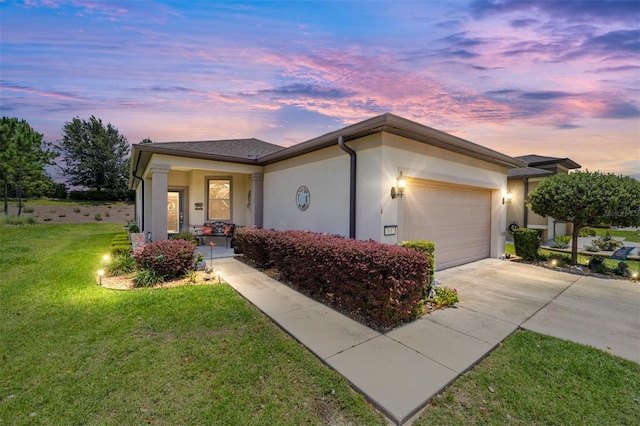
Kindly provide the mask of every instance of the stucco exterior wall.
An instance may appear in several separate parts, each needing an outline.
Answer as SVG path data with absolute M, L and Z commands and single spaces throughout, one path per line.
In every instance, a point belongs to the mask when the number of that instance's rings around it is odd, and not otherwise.
M 513 195 L 507 209 L 507 225 L 516 222 L 519 226 L 523 226 L 524 222 L 524 214 L 525 206 L 524 202 L 525 198 L 524 189 L 524 182 L 520 179 L 513 179 L 508 181 L 508 187 L 507 191 Z
M 380 133 L 347 142 L 348 146 L 357 152 L 356 239 L 371 239 L 392 244 L 403 239 L 401 218 L 402 199 L 391 199 L 390 192 L 400 171 L 407 177 L 471 186 L 491 190 L 491 256 L 498 257 L 503 253 L 506 233 L 506 206 L 502 204 L 502 197 L 507 194 L 506 168 L 395 135 Z M 349 213 L 349 156 L 337 146 L 265 166 L 265 227 L 277 229 L 302 229 L 344 235 L 348 235 Z M 307 211 L 299 211 L 295 202 L 295 194 L 300 185 L 306 185 L 311 193 L 311 202 Z M 384 225 L 398 225 L 397 235 L 384 235 Z
M 292 229 L 308 230 L 348 236 L 349 230 L 349 175 L 350 159 L 348 154 L 336 146 L 265 166 L 264 171 L 264 227 L 281 230 Z M 310 190 L 310 203 L 306 211 L 300 211 L 296 203 L 296 192 L 302 184 Z

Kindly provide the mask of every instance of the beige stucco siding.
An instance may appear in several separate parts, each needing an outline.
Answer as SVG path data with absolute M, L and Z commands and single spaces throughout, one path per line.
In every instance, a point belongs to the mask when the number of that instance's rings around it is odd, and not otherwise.
M 349 156 L 337 146 L 335 146 L 270 165 L 265 166 L 264 187 L 264 227 L 282 230 L 291 229 L 308 230 L 348 236 L 349 230 Z M 310 190 L 310 204 L 306 211 L 300 211 L 296 204 L 296 193 L 299 187 L 304 185 Z

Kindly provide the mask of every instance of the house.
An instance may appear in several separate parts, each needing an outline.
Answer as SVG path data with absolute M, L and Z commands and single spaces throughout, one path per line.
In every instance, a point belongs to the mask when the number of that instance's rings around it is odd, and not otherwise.
M 541 180 L 550 175 L 561 173 L 567 174 L 571 169 L 579 169 L 581 165 L 568 158 L 562 158 L 543 156 L 533 154 L 529 155 L 514 157 L 526 163 L 527 167 L 513 168 L 508 171 L 508 194 L 507 223 L 515 224 L 519 227 L 538 229 L 542 231 L 542 241 L 546 241 L 561 235 L 571 235 L 571 226 L 563 222 L 557 222 L 554 218 L 537 215 L 526 206 L 527 195 L 535 189 Z
M 276 229 L 301 229 L 393 244 L 404 240 L 427 239 L 435 242 L 437 267 L 441 269 L 489 257 L 499 258 L 504 250 L 507 222 L 507 174 L 510 169 L 528 166 L 525 162 L 454 136 L 392 114 L 383 114 L 287 148 L 254 139 L 139 144 L 133 145 L 130 187 L 136 191 L 136 220 L 143 232 L 152 234 L 154 240 L 164 239 L 171 233 L 202 226 L 204 222 L 223 221 L 242 226 L 259 226 Z

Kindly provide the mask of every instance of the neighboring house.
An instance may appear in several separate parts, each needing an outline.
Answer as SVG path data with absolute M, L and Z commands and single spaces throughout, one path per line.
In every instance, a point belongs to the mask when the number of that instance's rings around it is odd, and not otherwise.
M 151 232 L 154 240 L 166 239 L 169 233 L 201 226 L 206 222 L 225 221 L 241 226 L 259 226 L 276 229 L 301 229 L 393 244 L 404 240 L 427 239 L 436 242 L 436 265 L 440 269 L 488 257 L 500 257 L 505 249 L 507 207 L 504 202 L 507 191 L 507 173 L 510 168 L 527 166 L 524 162 L 476 144 L 391 114 L 384 114 L 287 148 L 252 139 L 216 141 L 133 144 L 130 187 L 136 190 L 136 220 L 144 233 Z M 401 192 L 399 182 L 407 184 L 403 195 L 392 198 L 391 191 Z
M 568 158 L 560 158 L 543 156 L 531 154 L 515 158 L 527 163 L 526 167 L 510 169 L 508 173 L 508 197 L 507 220 L 509 224 L 514 223 L 522 227 L 542 230 L 542 240 L 547 241 L 561 235 L 571 235 L 571 225 L 563 222 L 556 222 L 554 218 L 537 215 L 526 206 L 527 197 L 529 193 L 535 189 L 540 181 L 550 175 L 561 173 L 567 174 L 571 169 L 578 169 L 582 166 Z

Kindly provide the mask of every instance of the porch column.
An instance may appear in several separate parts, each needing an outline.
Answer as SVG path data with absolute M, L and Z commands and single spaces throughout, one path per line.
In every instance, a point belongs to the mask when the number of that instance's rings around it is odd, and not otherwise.
M 151 229 L 153 241 L 165 240 L 168 238 L 167 231 L 167 203 L 168 181 L 169 165 L 156 165 L 151 168 L 152 191 L 151 216 L 152 214 Z
M 251 181 L 252 207 L 253 205 L 252 214 L 252 221 L 254 226 L 263 227 L 263 193 L 264 173 L 258 172 L 250 175 Z

